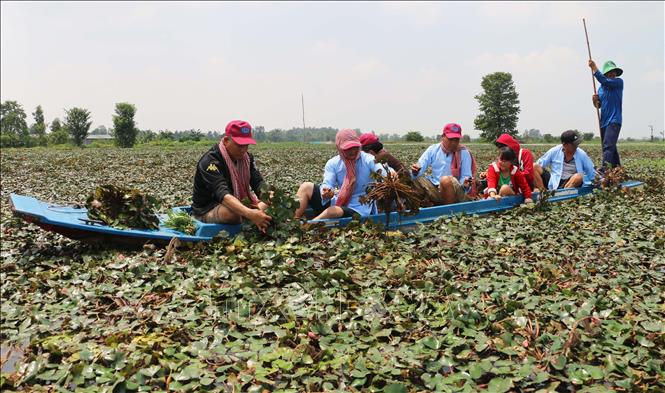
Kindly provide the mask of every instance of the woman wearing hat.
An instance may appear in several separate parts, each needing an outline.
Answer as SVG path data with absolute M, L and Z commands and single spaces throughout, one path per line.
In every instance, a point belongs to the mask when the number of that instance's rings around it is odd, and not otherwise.
M 401 172 L 406 170 L 402 162 L 384 149 L 383 145 L 375 134 L 371 133 L 366 133 L 361 135 L 359 139 L 362 145 L 362 151 L 370 154 L 374 156 L 377 163 L 381 163 L 386 162 L 391 168 L 397 172 Z
M 601 85 L 598 90 L 598 94 L 594 95 L 592 100 L 595 107 L 600 108 L 601 113 L 600 128 L 603 154 L 602 159 L 601 171 L 604 171 L 607 166 L 614 167 L 620 166 L 620 160 L 616 144 L 618 140 L 622 122 L 622 96 L 624 84 L 623 80 L 619 77 L 624 72 L 612 61 L 608 61 L 604 63 L 601 74 L 593 60 L 589 60 L 589 65 L 595 77 Z
M 308 206 L 318 215 L 314 219 L 324 219 L 346 217 L 351 217 L 357 214 L 364 217 L 376 212 L 375 204 L 363 204 L 360 200 L 366 193 L 367 186 L 372 182 L 371 172 L 387 176 L 383 167 L 376 163 L 373 155 L 361 151 L 362 145 L 355 131 L 351 129 L 344 129 L 337 132 L 335 143 L 339 154 L 327 161 L 324 170 L 324 177 L 321 185 L 310 182 L 301 183 L 296 195 L 301 204 L 295 213 L 295 218 L 299 219 L 303 217 Z M 335 193 L 337 186 L 340 190 Z

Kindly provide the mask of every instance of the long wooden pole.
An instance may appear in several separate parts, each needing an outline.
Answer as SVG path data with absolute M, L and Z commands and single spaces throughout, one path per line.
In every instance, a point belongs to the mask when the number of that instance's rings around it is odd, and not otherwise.
M 585 19 L 583 17 L 583 22 L 585 33 L 587 48 L 588 50 L 589 60 L 592 60 L 588 35 Z M 601 137 L 601 146 L 603 142 L 603 135 L 601 129 L 600 116 L 600 112 L 599 108 L 596 107 L 597 119 L 598 121 L 599 133 Z M 593 69 L 591 72 L 593 86 L 594 94 L 595 96 L 597 93 L 596 84 L 596 80 L 593 74 Z

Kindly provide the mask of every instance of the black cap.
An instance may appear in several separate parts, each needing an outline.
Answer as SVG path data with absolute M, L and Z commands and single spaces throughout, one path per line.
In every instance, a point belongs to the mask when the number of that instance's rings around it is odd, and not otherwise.
M 561 135 L 561 142 L 564 143 L 578 145 L 582 142 L 582 139 L 577 131 L 571 130 L 566 130 L 568 131 L 564 131 Z

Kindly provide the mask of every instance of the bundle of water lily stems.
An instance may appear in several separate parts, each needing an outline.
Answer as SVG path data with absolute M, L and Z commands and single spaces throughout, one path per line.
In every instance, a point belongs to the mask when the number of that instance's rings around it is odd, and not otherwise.
M 389 222 L 389 216 L 392 211 L 396 211 L 402 215 L 415 215 L 419 210 L 421 201 L 413 186 L 411 179 L 405 172 L 398 175 L 391 175 L 387 176 L 373 175 L 374 182 L 367 188 L 367 194 L 360 199 L 361 203 L 368 204 L 376 201 L 378 208 L 386 213 L 386 226 Z M 387 165 L 383 164 L 386 173 L 389 173 Z
M 159 207 L 159 202 L 152 196 L 145 194 L 138 190 L 126 187 L 113 185 L 102 185 L 97 187 L 93 193 L 87 199 L 85 205 L 87 209 L 87 214 L 90 219 L 100 221 L 110 226 L 122 228 L 157 229 L 159 226 L 159 219 L 156 214 Z
M 603 190 L 607 189 L 618 188 L 622 183 L 628 179 L 628 175 L 623 167 L 619 166 L 612 169 L 607 170 L 604 177 L 596 181 L 596 185 L 603 189 Z

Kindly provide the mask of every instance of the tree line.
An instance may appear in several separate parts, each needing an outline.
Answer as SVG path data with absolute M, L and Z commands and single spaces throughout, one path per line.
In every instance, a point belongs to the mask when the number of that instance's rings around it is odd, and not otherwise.
M 39 104 L 32 114 L 34 122 L 28 127 L 27 116 L 22 106 L 17 101 L 5 101 L 0 104 L 0 147 L 32 147 L 72 143 L 77 146 L 81 146 L 89 135 L 108 135 L 112 137 L 116 146 L 123 147 L 131 147 L 138 143 L 149 143 L 155 141 L 176 141 L 180 142 L 208 140 L 219 140 L 224 132 L 215 130 L 204 132 L 200 130 L 139 130 L 134 119 L 136 108 L 132 103 L 116 103 L 113 118 L 113 127 L 109 129 L 102 125 L 90 131 L 92 123 L 90 110 L 78 107 L 66 109 L 63 121 L 58 118 L 52 120 L 49 127 L 45 120 L 43 108 Z M 334 142 L 338 129 L 333 127 L 295 127 L 287 130 L 278 128 L 266 131 L 264 126 L 256 126 L 253 131 L 255 139 L 259 142 Z M 382 133 L 376 133 L 383 142 L 433 140 L 438 137 L 426 138 L 418 131 L 410 131 L 405 135 Z M 355 131 L 362 132 L 359 128 Z
M 78 107 L 66 109 L 63 121 L 58 118 L 53 119 L 50 123 L 50 132 L 47 132 L 47 128 L 42 107 L 38 105 L 32 115 L 35 122 L 28 127 L 27 116 L 22 106 L 17 101 L 7 101 L 0 103 L 0 147 L 31 147 L 63 144 L 71 142 L 78 146 L 82 145 L 87 137 L 92 124 L 90 112 L 86 109 Z M 134 119 L 136 109 L 134 105 L 125 102 L 115 104 L 115 112 L 112 117 L 113 127 L 110 132 L 117 146 L 124 147 L 130 147 L 135 144 L 139 131 L 136 126 Z
M 6 101 L 0 104 L 0 147 L 22 147 L 41 146 L 73 142 L 77 146 L 82 145 L 88 135 L 91 124 L 89 110 L 77 107 L 65 110 L 64 122 L 56 118 L 50 123 L 50 132 L 48 132 L 42 107 L 38 105 L 32 115 L 34 122 L 28 127 L 26 114 L 21 105 L 14 101 Z M 474 121 L 474 128 L 481 131 L 479 141 L 494 141 L 501 133 L 508 133 L 525 143 L 558 143 L 558 136 L 547 133 L 543 134 L 537 129 L 529 129 L 520 134 L 516 128 L 520 111 L 520 101 L 511 74 L 506 72 L 496 72 L 482 77 L 481 83 L 482 93 L 474 97 L 479 103 L 479 113 Z M 211 131 L 189 130 L 179 131 L 161 130 L 156 132 L 151 130 L 139 130 L 134 120 L 136 107 L 129 103 L 123 102 L 115 104 L 115 112 L 112 118 L 114 126 L 110 129 L 101 126 L 94 130 L 91 135 L 108 134 L 112 136 L 117 146 L 130 147 L 137 143 L 149 143 L 153 141 L 185 141 L 218 140 L 224 131 Z M 255 126 L 254 137 L 259 142 L 334 142 L 338 129 L 331 127 L 295 127 L 287 130 L 276 128 L 267 132 L 263 126 Z M 441 135 L 425 136 L 420 131 L 412 130 L 405 135 L 385 133 L 375 133 L 383 142 L 406 141 L 410 142 L 437 141 Z M 594 140 L 594 132 L 581 132 L 585 140 Z M 471 142 L 469 135 L 463 135 L 463 142 Z

